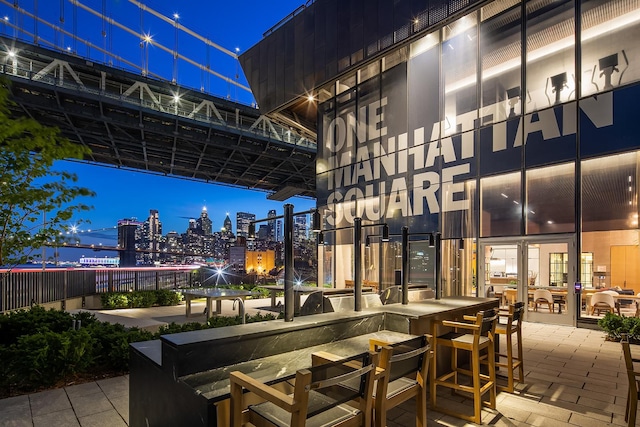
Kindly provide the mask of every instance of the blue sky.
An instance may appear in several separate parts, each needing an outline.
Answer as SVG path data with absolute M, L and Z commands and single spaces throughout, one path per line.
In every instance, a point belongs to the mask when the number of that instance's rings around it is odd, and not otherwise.
M 153 44 L 161 44 L 171 49 L 176 47 L 176 27 L 148 12 L 141 12 L 135 0 L 83 0 L 79 3 L 102 15 L 104 3 L 106 20 L 66 0 L 58 1 L 38 1 L 39 15 L 58 28 L 19 15 L 12 7 L 0 5 L 0 15 L 10 22 L 2 30 L 31 41 L 29 33 L 37 32 L 40 38 L 51 41 L 59 49 L 70 49 L 79 55 L 99 61 L 112 61 L 114 66 L 128 68 L 127 61 L 169 80 L 175 75 L 180 85 L 195 88 L 203 87 L 206 92 L 248 104 L 253 101 L 251 94 L 179 60 L 176 68 L 171 55 Z M 274 209 L 281 215 L 283 203 L 266 200 L 267 193 L 234 188 L 75 162 L 57 162 L 55 167 L 77 173 L 79 185 L 95 190 L 97 197 L 82 201 L 95 207 L 92 211 L 82 216 L 91 220 L 90 228 L 114 227 L 118 219 L 136 217 L 141 221 L 147 217 L 150 209 L 158 209 L 164 232 L 175 231 L 182 232 L 186 229 L 189 217 L 197 217 L 205 205 L 216 229 L 220 227 L 228 211 L 235 225 L 235 212 L 242 211 L 255 213 L 258 218 L 266 217 L 268 210 Z M 138 0 L 148 8 L 170 18 L 177 14 L 179 23 L 232 52 L 243 52 L 258 42 L 266 31 L 303 4 L 305 0 L 247 1 L 222 2 L 207 0 Z M 177 46 L 180 53 L 199 63 L 207 64 L 215 71 L 231 79 L 248 86 L 237 61 L 230 56 L 179 30 L 177 40 Z M 307 210 L 315 205 L 315 200 L 295 198 L 286 201 L 295 205 L 295 211 Z M 140 43 L 140 33 L 149 34 L 154 43 L 146 50 Z M 20 0 L 19 7 L 33 12 L 36 0 Z M 93 44 L 94 48 L 73 39 L 74 34 Z M 95 46 L 105 48 L 114 54 L 100 52 Z M 126 26 L 131 32 L 118 28 L 118 24 Z

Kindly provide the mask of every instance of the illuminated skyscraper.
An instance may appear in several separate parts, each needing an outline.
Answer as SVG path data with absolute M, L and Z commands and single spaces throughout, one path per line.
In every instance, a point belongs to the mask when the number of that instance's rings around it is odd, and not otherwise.
M 267 223 L 267 233 L 266 240 L 271 241 L 276 241 L 276 234 L 277 230 L 276 225 L 276 219 L 270 219 Z M 268 214 L 268 218 L 273 218 L 277 217 L 276 210 L 271 209 L 273 210 L 269 210 Z
M 202 234 L 204 236 L 210 236 L 212 233 L 212 221 L 208 215 L 207 208 L 203 207 L 200 217 L 196 221 L 196 226 Z
M 249 230 L 249 223 L 256 220 L 255 214 L 243 212 L 237 212 L 236 217 L 237 226 L 236 233 L 236 237 L 242 237 L 247 238 Z

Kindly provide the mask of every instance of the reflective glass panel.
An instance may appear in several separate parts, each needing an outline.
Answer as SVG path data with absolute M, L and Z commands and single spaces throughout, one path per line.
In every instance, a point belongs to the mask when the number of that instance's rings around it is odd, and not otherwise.
M 581 18 L 582 30 L 581 34 L 582 76 L 581 95 L 584 96 L 612 89 L 621 85 L 640 80 L 640 68 L 631 66 L 640 51 L 640 47 L 637 42 L 640 38 L 640 0 L 590 0 L 581 2 Z
M 444 89 L 444 111 L 443 134 L 448 135 L 467 130 L 473 129 L 478 107 L 477 96 L 477 13 L 472 13 L 443 28 L 442 61 L 442 69 L 447 71 L 443 73 Z
M 575 228 L 575 177 L 575 163 L 569 163 L 548 167 L 535 169 L 526 171 L 526 190 L 527 194 L 526 211 L 526 228 L 527 234 L 540 234 L 573 232 Z
M 582 227 L 584 232 L 604 230 L 638 229 L 638 205 L 637 201 L 638 163 L 638 152 L 628 153 L 582 161 Z
M 480 206 L 481 214 L 480 218 L 481 224 L 481 237 L 519 235 L 521 234 L 522 212 L 521 177 L 521 172 L 483 178 L 480 183 L 481 189 L 481 195 Z
M 481 11 L 482 19 L 480 26 L 480 47 L 482 66 L 482 87 L 481 112 L 482 124 L 500 121 L 522 113 L 521 90 L 521 6 L 518 0 L 500 0 L 483 7 Z
M 531 0 L 526 3 L 527 23 L 526 31 L 527 35 L 526 42 L 526 74 L 527 78 L 526 85 L 527 94 L 525 104 L 525 111 L 531 112 L 564 102 L 575 98 L 575 55 L 574 50 L 575 40 L 574 0 Z

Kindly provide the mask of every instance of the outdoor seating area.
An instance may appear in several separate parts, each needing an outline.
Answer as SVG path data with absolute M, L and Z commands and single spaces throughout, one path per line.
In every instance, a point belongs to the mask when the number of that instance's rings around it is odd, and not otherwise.
M 496 409 L 482 408 L 482 425 L 542 425 L 591 426 L 610 425 L 626 426 L 625 416 L 628 393 L 628 380 L 621 344 L 604 340 L 603 331 L 538 323 L 522 322 L 525 383 L 515 383 L 514 393 L 497 392 Z M 0 400 L 0 422 L 9 425 L 104 425 L 123 427 L 130 425 L 129 393 L 129 375 L 82 384 L 68 385 L 62 388 Z M 416 425 L 416 403 L 414 399 L 387 410 L 387 427 L 404 427 Z M 439 412 L 427 405 L 427 425 L 457 427 L 478 425 Z M 469 405 L 468 399 L 450 393 L 448 389 L 438 387 L 438 403 L 444 406 Z M 168 309 L 176 318 L 184 316 L 184 307 L 156 308 L 137 310 L 144 317 L 166 315 Z M 252 314 L 264 301 L 247 299 L 247 311 Z M 233 314 L 231 301 L 223 301 L 223 313 Z M 637 344 L 630 346 L 633 357 L 640 357 Z M 504 335 L 497 335 L 503 352 L 506 340 Z M 498 384 L 507 384 L 498 374 Z M 204 303 L 196 302 L 196 308 L 203 308 Z
M 374 401 L 363 406 L 382 419 L 390 408 L 414 396 L 423 396 L 431 351 L 424 338 L 435 318 L 456 319 L 497 307 L 497 300 L 459 297 L 417 302 L 410 305 L 394 304 L 370 308 L 360 312 L 346 311 L 298 317 L 294 322 L 274 321 L 267 323 L 241 325 L 162 336 L 161 340 L 132 344 L 130 384 L 131 397 L 130 410 L 131 425 L 136 426 L 166 422 L 193 425 L 229 425 L 234 412 L 233 421 L 262 419 L 258 425 L 305 425 L 301 418 L 319 416 L 322 408 L 336 408 L 346 402 L 341 397 L 346 386 L 353 383 L 349 371 L 328 386 L 321 377 L 323 369 L 314 367 L 323 354 L 333 363 L 363 367 L 370 362 L 338 361 L 375 349 L 377 384 Z M 260 416 L 276 412 L 253 405 L 252 396 L 259 396 L 262 401 L 270 400 L 280 408 L 277 418 Z M 320 389 L 327 389 L 327 399 L 316 394 Z M 250 400 L 238 405 L 238 398 L 244 394 Z M 307 403 L 311 405 L 306 413 L 296 411 Z M 355 424 L 366 423 L 365 417 L 354 417 Z M 273 391 L 266 389 L 275 383 L 283 383 Z M 424 420 L 423 407 L 417 416 Z M 299 387 L 298 380 L 305 382 L 306 387 Z M 432 361 L 430 369 L 439 369 Z M 216 351 L 223 344 L 225 352 Z M 240 405 L 244 416 L 237 413 Z M 403 377 L 411 371 L 409 380 Z M 348 402 L 357 397 L 351 394 Z M 381 388 L 388 381 L 387 390 Z M 411 339 L 420 339 L 409 345 Z M 390 367 L 388 373 L 383 366 Z

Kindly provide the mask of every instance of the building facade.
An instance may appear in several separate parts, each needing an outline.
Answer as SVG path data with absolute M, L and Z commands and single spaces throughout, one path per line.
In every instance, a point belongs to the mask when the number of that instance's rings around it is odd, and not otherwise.
M 640 89 L 640 46 L 640 2 L 630 0 L 430 1 L 376 1 L 376 7 L 358 8 L 363 2 L 318 0 L 278 29 L 242 59 L 253 87 L 269 76 L 270 68 L 258 73 L 251 59 L 270 43 L 283 43 L 293 62 L 313 53 L 298 53 L 295 37 L 285 42 L 277 34 L 314 35 L 313 44 L 317 49 L 323 39 L 324 72 L 317 71 L 320 58 L 309 58 L 311 66 L 280 93 L 262 92 L 273 116 L 288 117 L 312 95 L 317 106 L 316 121 L 303 123 L 317 132 L 317 200 L 324 219 L 325 240 L 329 243 L 319 255 L 320 276 L 339 287 L 360 267 L 366 280 L 379 281 L 382 288 L 397 283 L 401 228 L 408 228 L 410 256 L 409 281 L 436 287 L 439 295 L 500 295 L 527 302 L 538 288 L 554 293 L 554 312 L 529 311 L 529 320 L 573 325 L 591 319 L 588 295 L 596 290 L 615 287 L 634 294 L 640 292 L 638 198 L 640 140 L 635 129 L 639 115 L 633 106 Z M 363 264 L 353 266 L 353 223 L 357 217 L 363 221 Z M 383 244 L 379 236 L 381 223 L 389 224 L 392 241 Z M 295 86 L 298 81 L 306 82 L 306 92 Z

